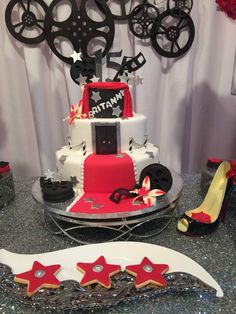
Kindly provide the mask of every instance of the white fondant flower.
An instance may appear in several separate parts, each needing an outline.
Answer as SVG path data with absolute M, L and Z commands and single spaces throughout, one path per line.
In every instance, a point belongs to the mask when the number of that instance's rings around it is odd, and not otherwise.
M 153 205 L 154 205 L 156 198 L 165 194 L 167 193 L 163 190 L 157 189 L 150 190 L 150 180 L 148 176 L 146 176 L 143 181 L 142 183 L 142 187 L 140 189 L 136 189 L 129 192 L 133 193 L 138 194 L 138 195 L 133 201 L 134 204 L 136 200 L 140 198 L 143 200 L 144 204 L 145 204 L 149 207 Z

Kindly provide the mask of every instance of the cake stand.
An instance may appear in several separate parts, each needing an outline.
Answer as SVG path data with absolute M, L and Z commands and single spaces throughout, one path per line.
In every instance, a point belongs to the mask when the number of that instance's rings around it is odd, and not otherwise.
M 158 200 L 156 205 L 148 208 L 139 209 L 131 211 L 127 211 L 108 213 L 102 213 L 97 210 L 92 214 L 67 212 L 66 209 L 73 201 L 73 199 L 65 202 L 57 203 L 50 203 L 43 200 L 39 179 L 36 180 L 32 187 L 32 195 L 35 201 L 41 205 L 43 209 L 43 216 L 46 227 L 55 234 L 61 235 L 65 235 L 80 244 L 86 244 L 98 242 L 121 240 L 138 240 L 154 236 L 162 232 L 170 223 L 174 219 L 178 218 L 178 213 L 176 213 L 178 201 L 183 187 L 183 181 L 181 176 L 171 169 L 173 180 L 173 184 L 169 192 Z

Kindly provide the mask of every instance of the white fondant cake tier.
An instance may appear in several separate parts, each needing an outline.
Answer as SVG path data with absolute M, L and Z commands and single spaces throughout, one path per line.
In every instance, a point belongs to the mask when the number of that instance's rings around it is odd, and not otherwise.
M 58 172 L 62 174 L 63 179 L 67 180 L 71 180 L 72 177 L 77 179 L 78 183 L 76 188 L 83 190 L 83 181 L 84 171 L 83 173 L 84 160 L 91 154 L 87 153 L 84 156 L 82 149 L 79 150 L 71 149 L 66 145 L 56 152 L 56 160 Z M 147 166 L 154 163 L 159 162 L 158 158 L 159 148 L 150 143 L 147 143 L 146 148 L 144 147 L 136 149 L 131 152 L 126 152 L 131 158 L 133 162 L 135 177 L 136 182 L 138 183 L 141 171 Z
M 86 152 L 91 153 L 96 153 L 96 127 L 101 126 L 115 126 L 116 131 L 117 145 L 117 152 L 129 151 L 130 141 L 131 137 L 133 140 L 133 151 L 138 147 L 144 143 L 146 136 L 146 117 L 141 114 L 134 114 L 134 116 L 129 118 L 107 118 L 85 119 L 75 119 L 72 125 L 69 126 L 69 142 L 71 147 L 75 149 L 84 142 L 86 146 Z

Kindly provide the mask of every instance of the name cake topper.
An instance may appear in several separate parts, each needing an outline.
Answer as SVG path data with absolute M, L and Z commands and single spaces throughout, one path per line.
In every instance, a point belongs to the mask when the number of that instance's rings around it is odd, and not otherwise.
M 89 108 L 89 117 L 92 118 L 117 118 L 121 116 L 123 112 L 124 106 L 124 91 L 123 89 L 119 90 L 111 90 L 113 89 L 107 90 L 91 89 L 89 92 L 90 97 Z

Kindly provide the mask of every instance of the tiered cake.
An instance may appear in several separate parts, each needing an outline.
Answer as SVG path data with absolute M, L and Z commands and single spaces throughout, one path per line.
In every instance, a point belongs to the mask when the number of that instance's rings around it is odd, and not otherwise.
M 90 192 L 111 193 L 115 189 L 122 187 L 131 189 L 139 180 L 140 174 L 143 168 L 153 163 L 158 161 L 158 148 L 147 141 L 146 128 L 146 119 L 145 115 L 133 113 L 132 108 L 132 101 L 128 85 L 122 83 L 110 82 L 108 83 L 91 83 L 86 85 L 80 107 L 72 107 L 72 114 L 70 118 L 69 135 L 69 143 L 56 152 L 57 164 L 58 171 L 63 174 L 63 179 L 70 180 L 75 177 L 80 191 Z

